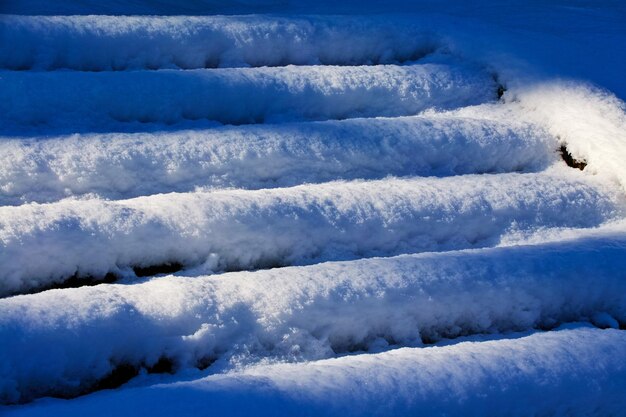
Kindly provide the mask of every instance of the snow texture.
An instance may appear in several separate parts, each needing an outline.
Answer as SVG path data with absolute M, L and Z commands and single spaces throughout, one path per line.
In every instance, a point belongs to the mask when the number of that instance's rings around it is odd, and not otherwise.
M 626 164 L 624 163 L 626 155 L 626 104 L 613 95 L 588 85 L 562 81 L 549 84 L 542 83 L 517 92 L 515 97 L 519 102 L 519 111 L 527 114 L 528 118 L 545 127 L 566 146 L 576 158 L 588 163 L 586 170 L 619 182 L 626 192 Z
M 99 72 L 54 71 L 48 72 L 0 71 L 0 132 L 15 133 L 33 126 L 40 128 L 103 128 L 123 124 L 139 125 L 149 123 L 173 124 L 179 122 L 204 119 L 227 124 L 242 124 L 278 121 L 342 119 L 352 117 L 413 115 L 428 108 L 449 108 L 480 103 L 496 99 L 497 86 L 491 74 L 478 68 L 471 69 L 441 64 L 425 64 L 405 66 L 384 65 L 376 66 L 292 66 L 277 68 L 232 68 L 182 71 L 178 70 Z
M 281 189 L 251 191 L 235 190 L 156 195 L 128 200 L 108 201 L 97 199 L 66 200 L 42 205 L 34 203 L 15 207 L 0 207 L 0 262 L 3 266 L 0 294 L 24 291 L 62 281 L 74 275 L 102 277 L 109 272 L 125 274 L 124 270 L 134 266 L 144 267 L 172 262 L 193 265 L 209 260 L 217 270 L 256 268 L 412 252 L 492 246 L 509 230 L 549 227 L 593 227 L 624 214 L 624 199 L 611 188 L 582 175 L 578 178 L 558 171 L 553 174 L 514 174 L 338 182 Z
M 254 189 L 322 182 L 337 179 L 380 179 L 386 176 L 427 175 L 445 176 L 462 174 L 541 170 L 554 162 L 558 145 L 554 137 L 538 126 L 508 117 L 503 120 L 491 120 L 484 117 L 451 117 L 444 114 L 431 117 L 416 117 L 364 119 L 306 123 L 298 123 L 128 134 L 80 134 L 52 137 L 43 140 L 30 138 L 0 140 L 0 204 L 13 205 L 31 201 L 52 202 L 66 197 L 95 193 L 106 198 L 120 199 L 173 191 L 186 192 L 197 188 L 235 187 Z
M 626 6 L 614 0 L 486 1 L 438 1 L 166 0 L 9 0 L 1 3 L 0 25 L 0 400 L 0 415 L 62 416 L 83 415 L 268 415 L 625 416 L 626 364 L 626 103 Z M 118 385 L 134 376 L 125 386 L 66 401 L 41 398 L 50 395 L 67 398 Z M 569 168 L 559 155 L 560 149 L 578 163 Z M 163 277 L 163 263 L 180 271 Z
M 7 16 L 0 20 L 0 43 L 19 45 L 19 48 L 0 49 L 0 67 L 15 70 L 35 69 L 40 70 L 70 69 L 88 71 L 179 68 L 187 69 L 227 67 L 248 67 L 298 65 L 355 65 L 390 64 L 417 60 L 436 50 L 442 42 L 431 31 L 409 19 L 360 18 L 314 17 L 287 18 L 251 15 L 234 17 L 214 16 L 129 17 L 124 19 L 112 16 Z
M 457 416 L 505 416 L 524 417 L 531 415 L 572 416 L 621 416 L 626 403 L 623 393 L 626 382 L 626 334 L 622 331 L 571 326 L 546 333 L 512 334 L 510 339 L 472 339 L 447 346 L 423 348 L 407 348 L 370 355 L 356 355 L 302 364 L 280 364 L 260 365 L 250 369 L 185 381 L 164 383 L 105 392 L 76 400 L 39 402 L 23 408 L 6 409 L 6 417 L 20 417 L 52 415 L 77 416 L 133 416 L 138 411 L 155 416 L 189 416 L 223 414 L 234 416 L 248 416 L 252 411 L 259 416 L 377 416 L 400 415 Z
M 0 300 L 0 336 L 5 342 L 0 347 L 2 382 L 0 393 L 3 401 L 14 402 L 35 396 L 76 392 L 110 373 L 115 365 L 151 366 L 164 356 L 182 369 L 212 360 L 250 361 L 261 356 L 296 360 L 325 358 L 341 352 L 384 348 L 389 344 L 420 345 L 424 342 L 476 333 L 493 333 L 555 326 L 563 322 L 591 319 L 601 313 L 617 324 L 626 322 L 625 240 L 621 234 L 547 244 L 443 253 L 432 253 L 384 259 L 373 259 L 200 277 L 163 277 L 132 285 L 107 285 L 50 291 Z M 28 361 L 18 360 L 27 352 Z

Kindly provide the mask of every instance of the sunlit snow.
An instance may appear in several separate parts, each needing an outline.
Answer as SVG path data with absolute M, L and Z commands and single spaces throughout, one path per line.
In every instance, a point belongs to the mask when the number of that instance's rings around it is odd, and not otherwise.
M 0 5 L 0 135 L 0 414 L 10 416 L 410 416 L 626 416 L 626 243 L 626 5 L 610 0 L 468 2 L 448 1 L 155 0 L 7 0 Z

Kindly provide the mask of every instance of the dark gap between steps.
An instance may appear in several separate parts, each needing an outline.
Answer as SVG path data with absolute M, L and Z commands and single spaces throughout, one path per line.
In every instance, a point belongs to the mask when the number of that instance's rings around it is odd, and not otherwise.
M 183 269 L 183 264 L 176 262 L 169 262 L 163 264 L 144 267 L 137 266 L 133 267 L 133 271 L 137 277 L 146 277 L 161 274 L 171 274 L 179 271 Z
M 75 272 L 75 274 L 58 282 L 12 292 L 0 297 L 0 299 L 20 295 L 29 295 L 56 289 L 67 289 L 101 285 L 102 284 L 114 284 L 124 277 L 114 273 L 108 273 L 103 276 L 81 275 Z M 137 278 L 147 278 L 152 276 L 168 274 L 173 274 L 184 269 L 185 265 L 179 262 L 174 261 L 156 265 L 142 266 L 131 266 Z M 214 273 L 223 273 L 265 270 L 292 266 L 289 264 L 276 259 L 261 261 L 252 268 L 248 267 L 237 267 L 232 265 L 222 270 L 216 271 Z
M 166 357 L 162 357 L 153 365 L 148 367 L 144 365 L 140 366 L 135 366 L 128 363 L 121 363 L 115 366 L 112 371 L 108 375 L 94 383 L 80 389 L 79 391 L 71 393 L 55 393 L 50 396 L 54 398 L 71 399 L 102 390 L 115 389 L 120 387 L 139 375 L 142 369 L 149 374 L 174 374 L 176 370 L 176 366 L 172 360 Z
M 358 60 L 329 59 L 323 56 L 317 57 L 318 62 L 292 60 L 288 58 L 270 61 L 256 60 L 248 60 L 245 64 L 232 66 L 222 66 L 222 57 L 208 57 L 202 65 L 187 65 L 182 62 L 171 62 L 176 70 L 185 71 L 191 70 L 229 68 L 237 69 L 246 68 L 260 68 L 264 67 L 279 68 L 290 66 L 369 66 L 392 65 L 403 65 L 424 59 L 438 51 L 441 45 L 433 44 L 419 48 L 395 58 L 386 58 L 380 55 L 374 55 Z M 166 65 L 155 65 L 148 63 L 142 66 L 133 66 L 124 64 L 114 65 L 104 65 L 100 66 L 92 65 L 53 64 L 45 66 L 44 71 L 56 71 L 63 70 L 98 73 L 103 72 L 155 71 L 170 68 Z M 1 69 L 24 72 L 34 72 L 40 69 L 35 62 L 19 65 L 9 65 Z
M 102 277 L 97 277 L 90 275 L 80 275 L 76 273 L 75 274 L 65 279 L 61 282 L 57 282 L 39 286 L 38 287 L 21 290 L 10 293 L 1 297 L 0 298 L 6 298 L 18 295 L 28 295 L 56 289 L 66 289 L 77 288 L 87 286 L 96 286 L 102 284 L 108 284 L 115 283 L 119 278 L 115 273 L 108 273 Z
M 59 289 L 65 289 L 95 286 L 102 284 L 112 284 L 116 282 L 121 278 L 118 274 L 112 273 L 108 273 L 103 276 L 81 275 L 75 272 L 75 274 L 58 282 L 18 291 L 10 293 L 0 298 L 7 298 L 13 296 L 34 294 L 50 290 Z M 169 262 L 167 263 L 142 267 L 138 266 L 132 267 L 134 272 L 137 277 L 142 278 L 162 274 L 171 274 L 179 271 L 183 269 L 183 264 L 176 262 Z

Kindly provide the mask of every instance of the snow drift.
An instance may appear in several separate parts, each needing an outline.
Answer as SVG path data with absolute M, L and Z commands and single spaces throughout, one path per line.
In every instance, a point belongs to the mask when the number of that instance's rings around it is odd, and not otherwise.
M 525 114 L 527 119 L 544 127 L 568 147 L 574 156 L 588 164 L 585 169 L 612 181 L 619 182 L 626 192 L 626 108 L 626 104 L 612 94 L 587 84 L 564 81 L 554 81 L 528 85 L 515 91 L 508 99 L 513 111 Z

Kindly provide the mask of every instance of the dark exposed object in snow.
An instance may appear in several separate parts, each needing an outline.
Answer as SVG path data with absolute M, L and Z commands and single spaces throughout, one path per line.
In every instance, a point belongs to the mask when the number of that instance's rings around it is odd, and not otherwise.
M 567 149 L 566 145 L 561 145 L 560 149 L 560 153 L 562 158 L 566 163 L 569 167 L 576 168 L 583 170 L 587 165 L 586 161 L 581 161 L 574 159 L 570 152 Z

